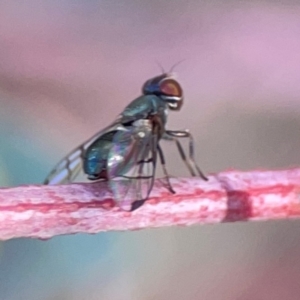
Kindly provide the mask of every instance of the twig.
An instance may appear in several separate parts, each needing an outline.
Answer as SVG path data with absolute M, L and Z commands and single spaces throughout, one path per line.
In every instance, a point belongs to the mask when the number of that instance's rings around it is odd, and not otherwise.
M 129 230 L 165 226 L 203 224 L 242 221 L 268 220 L 300 217 L 300 169 L 278 171 L 255 171 L 249 172 L 229 171 L 210 176 L 208 183 L 196 178 L 172 178 L 171 181 L 176 193 L 175 195 L 169 193 L 165 186 L 163 180 L 156 180 L 150 199 L 143 206 L 132 213 L 122 211 L 115 205 L 106 182 L 87 183 L 53 186 L 28 186 L 0 189 L 0 239 L 4 240 L 20 237 L 31 237 L 45 239 L 61 234 L 90 233 L 113 230 Z

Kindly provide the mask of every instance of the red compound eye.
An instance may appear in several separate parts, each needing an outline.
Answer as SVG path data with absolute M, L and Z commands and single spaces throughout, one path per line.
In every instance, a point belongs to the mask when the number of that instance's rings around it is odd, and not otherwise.
M 173 79 L 164 79 L 160 84 L 160 89 L 163 94 L 170 96 L 178 97 L 182 97 L 182 91 L 181 87 L 178 82 Z

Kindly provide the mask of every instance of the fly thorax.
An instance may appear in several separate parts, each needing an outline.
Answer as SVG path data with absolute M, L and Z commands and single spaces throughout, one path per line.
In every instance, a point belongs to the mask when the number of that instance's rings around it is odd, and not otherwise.
M 150 120 L 146 119 L 139 119 L 133 122 L 133 124 L 134 127 L 147 127 L 151 128 L 151 124 Z
M 149 132 L 150 133 L 152 129 L 152 125 L 150 120 L 146 119 L 140 119 L 138 120 L 137 120 L 132 124 L 134 128 L 134 134 L 137 139 L 141 139 L 141 140 L 149 136 Z
M 169 111 L 168 106 L 167 107 L 166 103 L 164 103 L 158 108 L 157 115 L 160 120 L 161 123 L 162 121 L 163 126 L 166 124 Z

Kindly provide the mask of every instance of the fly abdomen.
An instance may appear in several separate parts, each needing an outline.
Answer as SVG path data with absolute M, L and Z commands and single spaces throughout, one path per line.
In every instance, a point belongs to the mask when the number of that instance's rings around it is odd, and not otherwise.
M 112 131 L 106 133 L 101 136 L 89 146 L 85 153 L 83 161 L 83 166 L 84 172 L 88 175 L 88 179 L 92 180 L 96 180 L 102 178 L 106 178 L 106 170 L 107 160 L 108 154 L 112 146 L 113 142 L 113 138 L 116 132 L 117 131 Z

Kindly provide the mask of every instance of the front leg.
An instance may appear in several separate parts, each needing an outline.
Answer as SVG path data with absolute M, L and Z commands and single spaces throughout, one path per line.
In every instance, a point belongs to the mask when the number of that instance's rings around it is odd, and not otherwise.
M 208 179 L 201 170 L 198 166 L 195 160 L 194 155 L 194 141 L 193 137 L 189 131 L 187 130 L 166 130 L 162 138 L 166 140 L 173 141 L 176 143 L 179 153 L 182 159 L 186 165 L 192 176 L 197 176 L 193 169 L 196 169 L 198 174 L 203 180 L 208 181 Z M 178 139 L 180 138 L 189 138 L 189 157 L 187 158 L 179 140 Z

